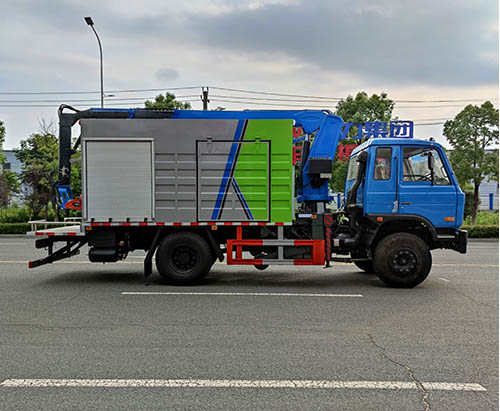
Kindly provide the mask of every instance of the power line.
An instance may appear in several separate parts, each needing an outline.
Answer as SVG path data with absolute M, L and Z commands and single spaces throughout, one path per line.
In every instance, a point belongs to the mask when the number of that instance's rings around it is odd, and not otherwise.
M 296 102 L 310 102 L 317 103 L 322 102 L 324 101 L 316 100 L 303 100 L 305 99 L 297 100 L 291 100 L 288 98 L 276 98 L 256 97 L 240 96 L 222 95 L 212 94 L 211 97 L 218 97 L 222 98 L 239 99 L 263 101 L 275 101 Z M 326 101 L 325 101 L 325 103 L 331 103 Z
M 332 100 L 342 100 L 345 98 L 336 97 L 314 96 L 305 95 L 289 94 L 280 93 L 266 92 L 247 90 L 227 88 L 220 87 L 210 86 L 210 88 L 223 91 L 229 91 L 242 93 L 255 94 L 263 95 L 280 96 L 286 97 L 307 98 L 321 99 Z
M 56 92 L 50 91 L 52 92 L 0 92 L 0 95 L 58 95 L 81 94 L 100 94 L 100 91 L 64 91 Z M 132 93 L 139 92 L 162 91 L 188 90 L 201 88 L 201 86 L 189 86 L 187 87 L 182 87 L 160 88 L 138 89 L 110 90 L 106 90 L 105 93 L 123 93 L 128 92 Z
M 279 96 L 287 97 L 306 98 L 325 100 L 335 100 L 339 101 L 346 99 L 343 97 L 336 97 L 318 96 L 304 95 L 290 94 L 280 93 L 266 92 L 251 90 L 238 89 L 210 86 L 210 88 L 223 91 L 227 91 L 243 93 L 264 95 Z M 448 99 L 426 100 L 398 100 L 394 99 L 393 102 L 410 103 L 425 103 L 434 102 L 438 103 L 445 102 L 470 102 L 475 101 L 494 100 L 498 100 L 498 96 L 493 98 L 485 99 Z
M 321 103 L 345 101 L 344 97 L 319 96 L 268 92 L 262 91 L 210 86 L 212 89 L 237 93 L 249 94 L 265 96 L 286 97 L 290 98 L 310 99 L 301 102 L 316 103 Z M 52 91 L 48 92 L 0 92 L 0 95 L 63 95 L 100 94 L 100 91 Z M 127 93 L 167 91 L 186 90 L 190 90 L 202 88 L 204 86 L 188 86 L 184 87 L 169 87 L 159 88 L 137 89 L 107 90 L 106 93 Z M 393 101 L 397 103 L 435 103 L 458 102 L 469 102 L 489 100 L 498 100 L 498 97 L 487 99 L 447 99 L 425 100 L 400 100 L 394 99 Z M 224 95 L 220 95 L 216 97 L 235 99 L 257 100 L 268 101 L 285 101 L 290 102 L 290 99 L 271 99 L 263 97 L 254 98 L 247 96 L 238 96 L 234 95 L 228 96 Z M 455 107 L 453 106 L 419 106 L 425 108 L 436 107 Z M 402 106 L 396 108 L 409 108 L 414 106 L 406 107 Z M 301 103 L 295 99 L 293 102 Z
M 238 101 L 222 99 L 212 99 L 213 102 L 223 102 L 228 103 L 243 104 L 272 106 L 285 107 L 300 107 L 305 109 L 309 108 L 322 109 L 330 109 L 326 106 L 312 106 L 301 104 L 289 104 L 283 103 L 285 104 L 265 103 L 258 102 L 242 101 Z
M 0 100 L 0 103 L 53 103 L 51 102 L 57 103 L 61 103 L 61 98 L 56 100 Z M 108 103 L 112 103 L 116 101 L 139 101 L 144 100 L 142 101 L 154 99 L 156 98 L 154 96 L 150 97 L 140 97 L 114 98 L 110 98 L 106 100 Z M 71 99 L 69 100 L 64 100 L 63 104 L 64 103 L 85 102 L 101 102 L 97 99 Z M 176 99 L 197 97 L 197 94 L 188 95 L 176 96 Z
M 50 107 L 59 107 L 60 104 L 18 104 L 20 105 L 12 104 L 0 104 L 0 107 L 15 108 L 29 108 Z M 132 108 L 137 108 L 137 106 L 134 107 L 135 102 L 120 102 L 114 104 L 115 106 L 122 105 L 128 106 Z M 186 100 L 181 101 L 183 102 L 197 102 L 200 100 L 196 99 L 190 99 Z

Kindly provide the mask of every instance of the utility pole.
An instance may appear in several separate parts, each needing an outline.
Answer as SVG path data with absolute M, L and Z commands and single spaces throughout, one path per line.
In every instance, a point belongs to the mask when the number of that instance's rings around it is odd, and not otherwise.
M 203 103 L 203 110 L 208 110 L 208 104 L 210 101 L 208 97 L 209 92 L 209 88 L 207 87 L 202 87 L 202 95 L 200 95 L 200 98 Z
M 103 77 L 103 64 L 102 47 L 100 39 L 94 27 L 94 23 L 91 17 L 84 17 L 85 22 L 89 25 L 96 35 L 99 47 L 100 55 L 100 69 L 101 91 L 101 108 L 105 107 L 104 106 L 104 98 Z

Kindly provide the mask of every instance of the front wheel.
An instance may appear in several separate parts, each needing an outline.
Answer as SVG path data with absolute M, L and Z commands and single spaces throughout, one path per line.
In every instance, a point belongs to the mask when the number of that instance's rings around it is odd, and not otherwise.
M 363 261 L 359 261 L 353 260 L 353 262 L 356 266 L 367 274 L 375 274 L 374 268 L 373 265 L 373 261 L 369 260 Z
M 352 251 L 354 252 L 351 252 L 351 259 L 353 263 L 354 264 L 360 269 L 366 273 L 369 274 L 375 274 L 375 272 L 373 264 L 373 260 L 368 260 L 366 254 L 364 253 L 356 252 Z
M 423 282 L 427 277 L 431 269 L 432 263 L 432 257 L 429 248 L 421 238 L 415 235 L 407 233 L 395 233 L 389 235 L 381 240 L 375 248 L 374 257 L 374 268 L 378 276 L 383 282 L 392 287 L 403 288 L 412 288 Z
M 206 241 L 200 236 L 196 234 L 188 232 L 172 233 L 163 239 L 156 253 L 156 262 L 157 268 L 161 276 L 165 278 L 170 282 L 174 284 L 185 285 L 193 284 L 198 282 L 207 275 L 214 261 L 212 253 Z

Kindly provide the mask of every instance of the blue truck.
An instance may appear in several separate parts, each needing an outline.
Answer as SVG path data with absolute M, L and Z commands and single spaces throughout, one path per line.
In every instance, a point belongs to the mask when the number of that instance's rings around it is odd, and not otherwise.
M 432 267 L 431 249 L 444 248 L 466 253 L 467 232 L 459 229 L 463 220 L 464 197 L 442 146 L 436 142 L 405 138 L 372 138 L 357 147 L 350 156 L 346 174 L 344 207 L 333 211 L 330 184 L 333 163 L 339 142 L 349 129 L 342 119 L 327 110 L 265 110 L 219 111 L 123 109 L 91 109 L 80 111 L 63 104 L 59 109 L 59 175 L 57 186 L 61 208 L 81 210 L 82 220 L 76 226 L 36 231 L 35 247 L 48 249 L 47 257 L 30 262 L 31 268 L 73 256 L 85 245 L 89 246 L 88 259 L 93 262 L 115 262 L 126 258 L 130 251 L 145 250 L 144 273 L 151 275 L 153 255 L 159 274 L 172 284 L 194 284 L 206 276 L 217 259 L 231 265 L 252 265 L 261 270 L 271 265 L 329 265 L 339 262 L 351 262 L 364 271 L 375 274 L 391 287 L 414 287 L 426 279 Z M 81 146 L 82 196 L 71 199 L 70 177 L 71 159 Z M 293 127 L 302 127 L 300 163 L 294 164 Z M 72 148 L 71 128 L 78 122 L 81 132 Z

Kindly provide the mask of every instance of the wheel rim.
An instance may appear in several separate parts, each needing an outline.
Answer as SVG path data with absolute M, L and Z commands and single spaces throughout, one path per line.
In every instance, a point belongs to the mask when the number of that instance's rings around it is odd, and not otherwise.
M 410 275 L 416 272 L 418 263 L 418 259 L 416 254 L 412 250 L 406 249 L 400 249 L 395 252 L 391 255 L 390 262 L 390 266 L 392 271 L 402 276 Z
M 172 252 L 172 262 L 174 266 L 178 271 L 187 272 L 191 270 L 195 266 L 196 262 L 196 255 L 193 249 L 189 247 L 185 246 L 180 246 L 175 248 Z

